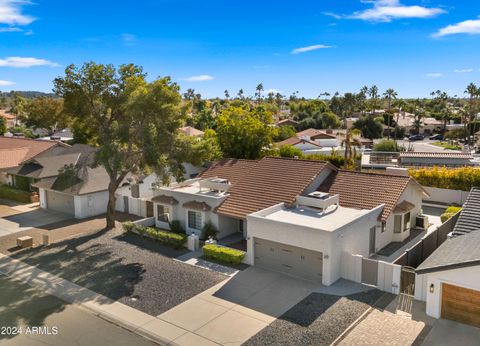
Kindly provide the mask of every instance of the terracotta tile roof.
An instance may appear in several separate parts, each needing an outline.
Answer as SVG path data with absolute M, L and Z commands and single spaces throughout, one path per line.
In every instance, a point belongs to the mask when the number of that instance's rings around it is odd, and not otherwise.
M 204 135 L 204 132 L 190 126 L 180 127 L 179 130 L 180 132 L 188 136 L 193 136 L 195 137 Z
M 68 146 L 55 141 L 39 141 L 31 139 L 22 138 L 0 137 L 0 168 L 9 168 L 17 166 L 23 162 L 32 158 L 44 151 L 58 145 Z
M 279 126 L 289 125 L 294 127 L 299 126 L 299 122 L 296 121 L 291 119 L 284 119 L 279 121 L 274 125 Z
M 277 143 L 278 146 L 291 145 L 295 145 L 300 143 L 305 144 L 303 143 L 308 143 L 315 146 L 320 147 L 321 147 L 319 144 L 309 140 L 303 139 L 296 137 L 291 137 L 287 139 Z
M 332 134 L 329 134 L 325 132 L 327 130 L 322 130 L 310 128 L 299 132 L 297 132 L 296 137 L 308 137 L 313 140 L 314 139 L 336 139 L 336 136 Z
M 178 204 L 178 201 L 174 198 L 170 196 L 163 195 L 159 195 L 152 198 L 152 201 L 158 203 L 172 205 Z
M 229 191 L 229 196 L 217 209 L 217 213 L 235 217 L 244 218 L 249 214 L 279 203 L 293 203 L 296 197 L 306 189 L 322 171 L 328 168 L 332 170 L 336 170 L 336 168 L 327 162 L 268 157 L 261 160 L 248 171 Z
M 468 153 L 456 152 L 401 152 L 400 154 L 400 158 L 443 158 L 466 159 L 473 159 L 473 158 L 472 154 Z
M 227 179 L 233 184 L 239 181 L 243 176 L 247 174 L 250 169 L 258 163 L 258 161 L 254 160 L 227 159 L 223 159 L 218 161 L 213 164 L 206 170 L 199 175 L 199 178 L 206 178 L 217 177 Z
M 191 201 L 184 203 L 182 206 L 187 209 L 197 210 L 202 211 L 207 211 L 211 210 L 211 208 L 208 204 L 204 202 L 194 201 Z
M 397 205 L 402 194 L 408 184 L 415 181 L 411 177 L 385 174 L 370 173 L 342 170 L 331 173 L 329 177 L 319 186 L 318 191 L 327 192 L 331 194 L 340 194 L 340 206 L 362 209 L 371 209 L 385 203 L 384 209 L 380 217 L 380 221 L 385 221 L 393 210 Z

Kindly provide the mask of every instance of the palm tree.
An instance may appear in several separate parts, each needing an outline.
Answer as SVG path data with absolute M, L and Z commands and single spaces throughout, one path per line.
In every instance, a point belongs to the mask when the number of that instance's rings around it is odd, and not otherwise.
M 403 99 L 399 99 L 394 101 L 393 105 L 396 109 L 397 110 L 396 114 L 396 118 L 394 135 L 394 139 L 397 140 L 397 131 L 400 114 L 404 114 L 402 115 L 405 116 L 405 109 L 407 106 L 407 102 Z
M 229 93 L 230 92 L 226 89 L 224 92 L 225 98 L 228 100 L 230 96 Z
M 244 93 L 243 89 L 240 89 L 237 94 L 237 95 L 239 99 L 243 99 L 244 95 Z
M 379 96 L 379 91 L 377 86 L 375 84 L 368 89 L 368 94 L 370 97 L 370 101 L 372 113 L 373 116 L 375 116 L 375 110 L 376 112 Z
M 345 134 L 341 134 L 346 138 L 343 139 L 341 144 L 344 148 L 344 168 L 349 168 L 354 161 L 356 155 L 356 151 L 355 147 L 360 147 L 361 144 L 358 138 L 361 134 L 358 129 L 349 129 L 351 130 L 346 130 Z
M 256 90 L 255 94 L 257 98 L 257 99 L 259 102 L 262 96 L 261 93 L 263 92 L 264 88 L 262 83 L 260 83 L 256 86 Z
M 387 108 L 389 112 L 390 110 L 391 110 L 392 102 L 396 98 L 398 94 L 397 93 L 394 89 L 390 88 L 386 90 L 383 95 L 384 97 L 387 101 Z M 388 115 L 388 121 L 387 125 L 388 129 L 388 139 L 390 139 L 391 116 L 390 114 L 390 112 Z
M 473 123 L 479 110 L 478 100 L 480 96 L 480 89 L 474 83 L 470 83 L 466 88 L 465 93 L 469 95 L 469 100 L 467 109 L 469 129 L 469 135 L 472 136 L 474 135 L 475 125 Z M 469 142 L 470 144 L 470 139 Z

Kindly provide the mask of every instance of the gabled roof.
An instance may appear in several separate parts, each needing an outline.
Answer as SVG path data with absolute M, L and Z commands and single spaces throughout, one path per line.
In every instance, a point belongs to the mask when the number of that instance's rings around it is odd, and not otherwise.
M 233 184 L 237 183 L 239 180 L 249 172 L 251 168 L 255 166 L 259 162 L 255 160 L 227 159 L 222 159 L 214 163 L 207 169 L 199 175 L 199 178 L 205 179 L 206 178 L 217 177 L 227 179 Z
M 187 202 L 182 205 L 184 208 L 189 209 L 201 211 L 207 211 L 211 210 L 211 207 L 205 202 L 194 201 L 190 201 L 188 202 Z
M 326 162 L 321 161 L 266 157 L 261 160 L 251 168 L 230 188 L 228 197 L 217 209 L 217 213 L 235 217 L 244 218 L 249 214 L 282 202 L 292 204 L 295 200 L 296 196 L 302 193 L 324 169 L 337 170 L 334 166 Z
M 159 195 L 152 198 L 152 201 L 157 203 L 170 205 L 174 205 L 178 204 L 178 200 L 170 196 L 163 195 Z
M 204 134 L 204 132 L 193 127 L 190 126 L 180 127 L 179 130 L 180 132 L 188 136 L 198 137 L 199 136 L 203 136 Z
M 278 126 L 282 126 L 287 125 L 293 126 L 295 127 L 299 125 L 299 122 L 296 121 L 291 119 L 284 119 L 279 121 L 274 125 Z
M 336 136 L 332 134 L 328 134 L 324 131 L 312 128 L 310 128 L 299 132 L 297 132 L 296 137 L 308 137 L 312 139 L 336 139 Z
M 475 231 L 480 230 L 480 187 L 475 187 L 471 189 L 471 190 L 463 206 L 453 230 L 454 234 L 466 234 Z
M 464 267 L 480 265 L 480 232 L 476 231 L 460 236 L 453 237 L 448 239 L 444 242 L 423 262 L 416 268 L 416 272 L 420 274 L 431 272 L 454 269 Z
M 61 145 L 66 146 L 68 145 L 54 141 L 41 141 L 23 138 L 2 137 L 0 139 L 0 169 L 15 167 L 43 152 L 53 147 Z
M 379 219 L 385 221 L 397 205 L 402 194 L 410 183 L 416 183 L 412 177 L 387 174 L 359 172 L 357 171 L 339 170 L 331 173 L 323 183 L 318 187 L 318 191 L 326 192 L 332 194 L 340 194 L 340 206 L 362 209 L 371 209 L 382 204 L 386 204 Z
M 309 140 L 303 139 L 296 137 L 291 137 L 289 138 L 277 143 L 278 146 L 292 145 L 293 146 L 297 144 L 303 144 L 307 143 L 317 147 L 322 147 L 319 144 Z

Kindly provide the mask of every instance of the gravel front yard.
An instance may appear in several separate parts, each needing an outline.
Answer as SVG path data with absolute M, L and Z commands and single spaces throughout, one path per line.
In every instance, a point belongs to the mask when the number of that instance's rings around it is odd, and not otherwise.
M 55 274 L 63 278 L 152 315 L 156 316 L 185 301 L 227 278 L 221 274 L 174 261 L 171 257 L 176 257 L 186 252 L 186 250 L 174 250 L 142 237 L 132 234 L 125 233 L 118 229 L 107 232 L 103 231 L 54 244 L 46 248 L 40 248 L 18 253 L 12 256 L 29 264 L 34 265 L 45 271 Z
M 243 344 L 248 346 L 259 345 L 290 345 L 294 346 L 301 345 L 312 345 L 318 346 L 331 344 L 343 331 L 384 294 L 384 293 L 377 290 L 370 291 L 344 297 L 316 293 L 312 293 L 264 329 Z

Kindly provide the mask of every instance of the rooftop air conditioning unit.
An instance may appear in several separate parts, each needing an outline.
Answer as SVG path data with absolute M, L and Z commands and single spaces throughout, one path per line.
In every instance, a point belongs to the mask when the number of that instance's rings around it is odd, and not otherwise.
M 428 216 L 424 215 L 419 215 L 416 217 L 415 224 L 416 228 L 422 229 L 423 230 L 427 230 L 429 226 L 429 223 Z

